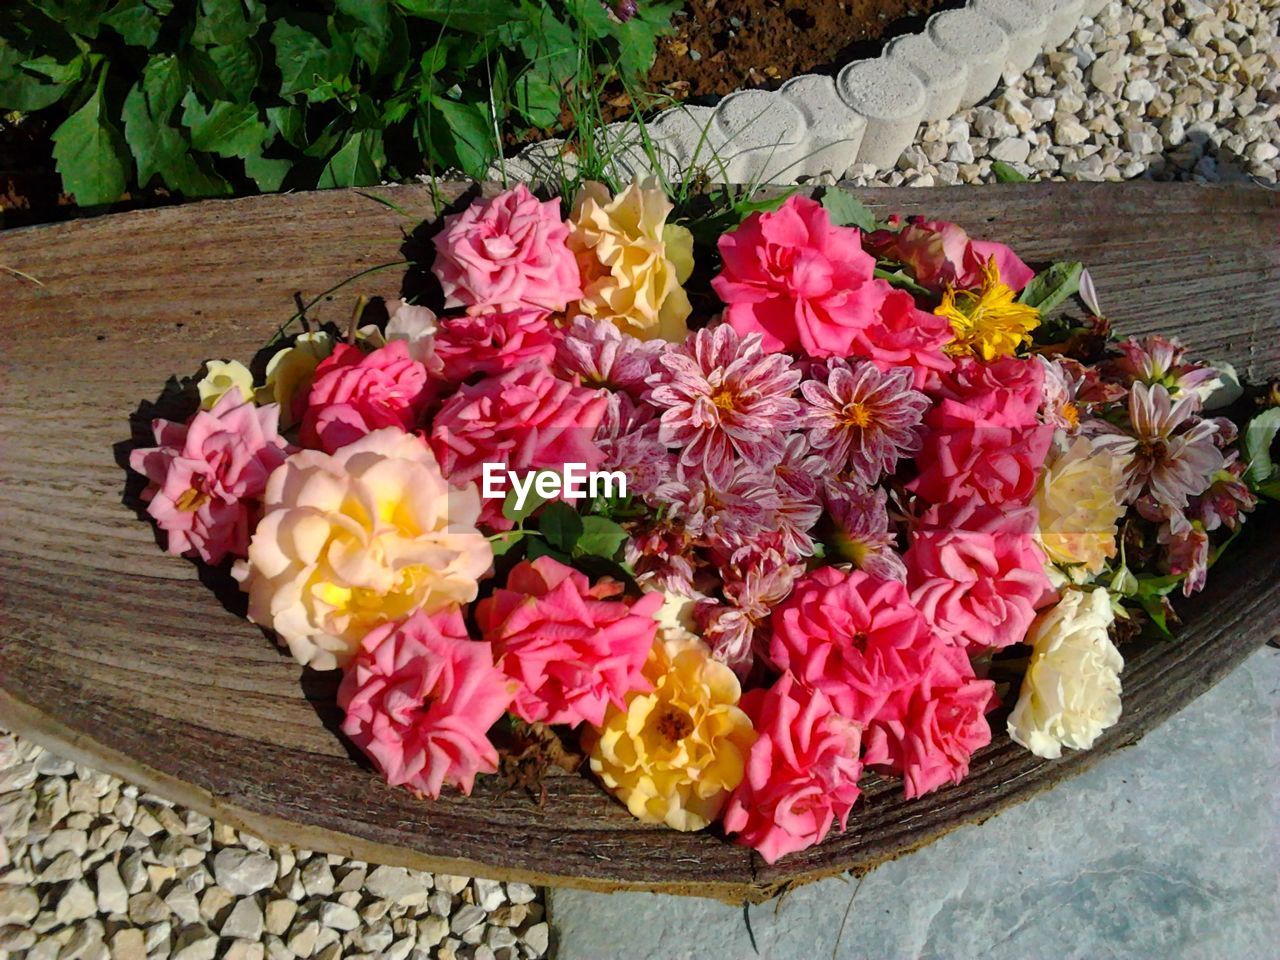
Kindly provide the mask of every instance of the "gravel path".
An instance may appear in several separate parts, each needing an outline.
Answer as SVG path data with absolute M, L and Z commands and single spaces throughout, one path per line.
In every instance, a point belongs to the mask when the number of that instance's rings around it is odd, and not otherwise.
M 540 893 L 531 887 L 387 868 L 286 847 L 275 848 L 111 778 L 73 765 L 21 739 L 0 733 L 0 958 L 155 958 L 247 960 L 376 956 L 399 960 L 516 960 L 546 956 L 550 933 Z M 1274 185 L 1280 168 L 1280 0 L 1155 0 L 1127 5 L 1113 0 L 1092 24 L 1086 21 L 1063 49 L 1040 58 L 1028 75 L 1010 84 L 991 102 L 924 129 L 920 143 L 905 152 L 896 171 L 877 177 L 851 170 L 854 184 L 927 185 L 990 181 L 993 159 L 1005 162 L 1029 177 L 1106 180 L 1142 177 L 1207 181 L 1253 178 Z

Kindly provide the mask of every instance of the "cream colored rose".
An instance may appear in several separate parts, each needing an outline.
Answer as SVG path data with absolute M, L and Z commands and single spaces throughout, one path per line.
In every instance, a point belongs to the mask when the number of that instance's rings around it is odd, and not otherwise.
M 1121 681 L 1123 659 L 1107 634 L 1114 617 L 1110 595 L 1103 589 L 1088 591 L 1065 589 L 1059 602 L 1036 618 L 1026 640 L 1034 647 L 1017 703 L 1008 720 L 1009 737 L 1038 756 L 1051 759 L 1060 757 L 1063 746 L 1088 750 L 1102 732 L 1114 724 L 1121 716 Z
M 257 400 L 259 404 L 273 402 L 278 403 L 280 408 L 280 429 L 288 429 L 300 419 L 295 413 L 295 397 L 305 397 L 311 386 L 317 366 L 334 351 L 335 341 L 329 333 L 321 331 L 300 334 L 291 346 L 277 352 L 270 358 L 266 370 L 264 386 L 259 389 Z
M 1060 439 L 1051 450 L 1034 498 L 1039 515 L 1038 540 L 1051 562 L 1065 566 L 1079 566 L 1089 577 L 1099 574 L 1116 552 L 1117 521 L 1125 514 L 1125 506 L 1120 502 L 1124 488 L 1124 477 L 1130 458 L 1096 448 L 1088 438 L 1078 437 L 1068 443 Z
M 264 514 L 250 542 L 248 560 L 237 563 L 233 572 L 249 596 L 249 619 L 275 631 L 300 663 L 322 670 L 345 666 L 370 628 L 420 610 L 430 613 L 452 603 L 470 603 L 477 595 L 477 581 L 492 565 L 491 546 L 475 525 L 480 509 L 479 493 L 474 483 L 461 490 L 447 485 L 429 448 L 418 438 L 392 427 L 372 432 L 333 455 L 307 449 L 293 455 L 269 476 L 264 499 Z
M 686 322 L 692 308 L 682 286 L 693 270 L 692 236 L 686 228 L 665 222 L 673 209 L 663 190 L 652 179 L 643 185 L 634 183 L 613 200 L 603 183 L 587 182 L 577 196 L 570 222 L 569 246 L 577 258 L 584 295 L 575 309 L 598 320 L 612 322 L 624 332 L 641 339 L 662 339 L 680 343 L 688 334 Z
M 205 363 L 206 374 L 197 384 L 201 408 L 210 411 L 224 395 L 234 388 L 239 388 L 242 401 L 252 401 L 255 397 L 252 374 L 249 369 L 238 361 L 225 362 L 216 360 L 210 360 Z

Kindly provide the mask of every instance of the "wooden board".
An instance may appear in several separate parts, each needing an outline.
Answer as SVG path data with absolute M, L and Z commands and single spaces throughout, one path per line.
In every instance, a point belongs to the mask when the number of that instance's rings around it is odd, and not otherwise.
M 483 777 L 473 797 L 424 802 L 380 782 L 337 736 L 332 677 L 308 675 L 202 583 L 194 564 L 161 554 L 153 531 L 125 503 L 127 449 L 147 432 L 142 400 L 154 398 L 169 375 L 191 375 L 205 356 L 248 359 L 293 310 L 295 292 L 309 298 L 363 269 L 400 258 L 403 232 L 434 209 L 425 186 L 370 190 L 395 201 L 411 219 L 352 190 L 210 202 L 0 233 L 0 298 L 5 329 L 0 387 L 0 722 L 54 749 L 278 842 L 411 867 L 609 890 L 629 888 L 755 900 L 833 872 L 868 868 L 1080 771 L 1106 752 L 1129 743 L 1197 696 L 1278 631 L 1280 572 L 1276 517 L 1258 518 L 1193 605 L 1180 643 L 1127 649 L 1124 717 L 1091 752 L 1043 763 L 1003 736 L 976 756 L 966 783 L 905 804 L 892 783 L 871 783 L 845 834 L 773 866 L 712 834 L 683 834 L 639 824 L 584 776 L 553 777 L 544 807 Z M 1051 185 L 864 192 L 876 212 L 921 213 L 958 221 L 977 235 L 1009 242 L 1032 263 L 1071 257 L 1089 263 L 1106 309 L 1124 332 L 1177 331 L 1205 357 L 1229 359 L 1254 382 L 1280 373 L 1280 196 L 1256 188 L 1137 184 Z M 370 274 L 319 306 L 318 316 L 345 322 L 354 294 L 397 294 L 400 272 Z

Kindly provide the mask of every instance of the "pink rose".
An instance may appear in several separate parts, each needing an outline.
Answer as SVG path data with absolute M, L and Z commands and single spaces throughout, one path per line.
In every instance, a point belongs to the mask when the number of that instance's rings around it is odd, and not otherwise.
M 954 361 L 944 353 L 944 347 L 953 337 L 953 331 L 947 318 L 918 309 L 912 296 L 905 291 L 892 289 L 887 292 L 874 320 L 856 335 L 853 353 L 869 358 L 882 372 L 901 366 L 911 368 L 914 388 L 922 389 L 933 376 L 951 369 Z
M 778 670 L 790 670 L 796 677 L 826 694 L 841 715 L 863 724 L 883 714 L 896 692 L 915 686 L 929 660 L 931 648 L 939 643 L 926 620 L 911 602 L 903 583 L 880 579 L 857 570 L 845 574 L 832 567 L 821 567 L 799 582 L 788 599 L 773 611 L 769 654 Z
M 1031 426 L 1039 422 L 1039 413 L 1045 402 L 1045 368 L 1034 358 L 1006 357 L 987 362 L 974 358 L 959 359 L 951 371 L 943 373 L 930 384 L 929 393 L 937 399 L 951 399 L 979 411 L 989 420 L 1013 427 Z
M 647 593 L 633 603 L 611 598 L 621 593 L 621 585 L 604 579 L 593 588 L 585 575 L 547 556 L 515 565 L 505 585 L 475 607 L 476 622 L 499 656 L 499 667 L 519 683 L 512 710 L 527 721 L 575 726 L 584 721 L 600 727 L 609 703 L 625 710 L 625 694 L 650 687 L 642 672 L 658 627 L 654 616 L 664 599 L 660 592 Z
M 867 247 L 879 256 L 899 261 L 907 267 L 918 283 L 940 293 L 948 286 L 964 289 L 979 287 L 982 281 L 982 268 L 991 257 L 995 257 L 1002 281 L 1018 293 L 1034 277 L 1035 273 L 1004 244 L 974 240 L 957 224 L 944 221 L 930 221 L 913 218 L 899 232 L 877 231 L 867 237 Z
M 410 358 L 408 342 L 397 339 L 366 355 L 358 347 L 340 343 L 316 369 L 300 431 L 300 440 L 305 447 L 332 453 L 377 429 L 393 426 L 410 433 L 430 399 L 427 372 L 423 364 Z
M 824 840 L 837 818 L 844 831 L 849 813 L 860 794 L 857 783 L 862 771 L 860 726 L 837 713 L 826 695 L 796 680 L 787 672 L 768 690 L 754 689 L 744 696 L 740 705 L 752 721 L 758 736 L 748 756 L 745 778 L 731 796 L 723 814 L 724 831 L 739 834 L 738 841 L 756 849 L 770 865 L 786 854 L 807 848 Z
M 1009 533 L 998 529 L 988 532 L 945 528 L 915 531 L 905 558 L 912 601 L 938 631 L 972 655 L 1022 642 L 1037 609 L 1055 596 L 1044 570 L 1046 559 L 1030 533 Z
M 861 249 L 861 233 L 857 228 L 833 226 L 825 209 L 811 199 L 794 195 L 775 211 L 751 214 L 736 231 L 722 235 L 718 243 L 723 262 L 722 272 L 711 283 L 726 307 L 725 320 L 741 334 L 762 333 L 766 351 L 801 351 L 812 357 L 851 356 L 859 333 L 876 320 L 877 312 L 891 289 L 886 282 L 873 279 L 875 260 Z
M 477 375 L 495 376 L 531 360 L 547 366 L 555 356 L 562 334 L 542 312 L 522 310 L 486 313 L 475 317 L 467 315 L 443 318 L 439 322 L 434 341 L 435 356 L 442 362 L 442 378 L 449 383 L 459 383 Z
M 867 767 L 880 766 L 904 777 L 904 796 L 909 799 L 924 795 L 946 783 L 959 783 L 968 773 L 971 753 L 991 742 L 991 732 L 984 714 L 995 693 L 992 681 L 976 679 L 967 655 L 959 647 L 937 646 L 920 683 L 900 695 L 899 704 L 865 729 L 863 762 Z
M 496 310 L 558 312 L 582 296 L 578 263 L 565 242 L 571 228 L 561 220 L 559 200 L 539 201 L 522 183 L 492 198 L 476 200 L 461 213 L 444 217 L 444 228 L 434 239 L 436 254 L 433 269 L 445 293 L 447 307 L 465 306 L 470 314 Z
M 437 799 L 444 784 L 453 784 L 469 795 L 476 774 L 496 772 L 498 756 L 486 733 L 503 714 L 511 700 L 512 682 L 494 667 L 490 645 L 469 639 L 459 606 L 450 606 L 430 616 L 418 610 L 405 621 L 385 623 L 366 634 L 338 689 L 337 702 L 346 714 L 341 729 L 373 762 L 391 785 L 406 785 L 418 794 Z
M 277 434 L 279 405 L 270 404 L 260 407 L 242 401 L 239 387 L 233 387 L 208 411 L 198 411 L 184 424 L 157 418 L 151 425 L 158 447 L 137 449 L 130 454 L 130 467 L 151 481 L 141 496 L 148 504 L 147 511 L 167 535 L 167 552 L 176 555 L 193 553 L 209 564 L 218 564 L 228 555 L 243 557 L 247 554 L 251 526 L 270 474 L 295 449 Z
M 541 364 L 532 362 L 473 384 L 465 384 L 445 402 L 434 419 L 430 442 L 447 478 L 455 485 L 481 480 L 484 462 L 503 463 L 508 470 L 519 472 L 546 469 L 562 472 L 566 463 L 583 463 L 588 471 L 597 469 L 605 457 L 593 439 L 609 401 L 604 391 L 588 390 L 555 377 Z M 499 531 L 512 526 L 501 514 L 502 500 L 485 499 L 480 521 Z

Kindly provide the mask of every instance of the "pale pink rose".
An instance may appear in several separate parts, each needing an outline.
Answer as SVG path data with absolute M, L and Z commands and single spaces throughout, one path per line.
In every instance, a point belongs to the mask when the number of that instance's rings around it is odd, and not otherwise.
M 971 753 L 991 742 L 991 732 L 985 713 L 994 695 L 994 683 L 976 678 L 967 655 L 959 647 L 937 646 L 919 683 L 900 694 L 899 702 L 865 729 L 863 763 L 869 767 L 883 767 L 903 777 L 905 798 L 910 799 L 923 795 L 947 783 L 959 783 L 968 773 Z
M 897 693 L 917 685 L 934 648 L 941 643 L 900 582 L 880 579 L 857 570 L 845 574 L 833 567 L 821 567 L 799 582 L 788 599 L 774 610 L 769 656 L 778 670 L 790 670 L 797 678 L 824 692 L 842 715 L 863 724 L 883 715 Z
M 827 697 L 785 672 L 769 690 L 755 689 L 745 694 L 740 704 L 753 723 L 758 736 L 747 758 L 746 776 L 729 799 L 721 819 L 726 833 L 738 833 L 737 841 L 756 849 L 770 865 L 787 853 L 803 850 L 825 839 L 836 820 L 844 831 L 849 813 L 860 794 L 857 782 L 862 772 L 860 726 L 838 714 Z
M 411 433 L 430 399 L 427 371 L 423 364 L 411 358 L 407 341 L 395 340 L 367 354 L 349 344 L 338 344 L 331 355 L 322 361 L 316 369 L 300 431 L 300 441 L 306 447 L 332 453 L 377 429 L 392 427 Z
M 519 310 L 491 312 L 475 316 L 468 315 L 441 318 L 435 337 L 434 352 L 440 362 L 443 379 L 454 385 L 477 375 L 495 376 L 531 360 L 547 366 L 555 356 L 562 334 L 541 311 Z
M 718 243 L 724 267 L 711 284 L 726 306 L 725 319 L 740 334 L 760 333 L 765 351 L 798 351 L 813 357 L 848 356 L 856 352 L 854 346 L 861 331 L 877 321 L 878 311 L 892 288 L 885 281 L 873 279 L 875 260 L 863 251 L 858 228 L 833 226 L 825 209 L 809 198 L 794 195 L 775 211 L 749 215 L 737 230 L 722 235 Z
M 417 611 L 404 621 L 387 623 L 366 634 L 339 687 L 336 701 L 345 714 L 341 730 L 370 758 L 392 786 L 406 785 L 416 793 L 436 800 L 446 783 L 470 794 L 476 774 L 496 772 L 498 755 L 486 734 L 510 704 L 514 684 L 494 666 L 490 644 L 469 639 L 459 606 L 450 606 L 433 615 Z
M 578 263 L 566 243 L 571 228 L 561 220 L 559 200 L 538 201 L 523 183 L 492 198 L 476 200 L 461 213 L 444 217 L 444 229 L 433 239 L 437 254 L 432 268 L 444 289 L 446 307 L 465 306 L 470 314 L 496 310 L 558 312 L 582 296 Z
M 955 223 L 913 218 L 896 233 L 889 231 L 877 231 L 867 237 L 867 247 L 878 255 L 901 262 L 920 284 L 940 293 L 949 285 L 963 290 L 981 286 L 983 267 L 991 257 L 995 257 L 1002 281 L 1017 293 L 1036 275 L 1009 247 L 999 243 L 971 239 L 965 231 Z
M 598 470 L 605 456 L 593 439 L 608 406 L 605 391 L 590 390 L 554 377 L 541 363 L 529 362 L 502 374 L 460 387 L 434 417 L 430 443 L 451 483 L 459 485 L 482 478 L 484 463 L 503 463 L 508 471 L 524 472 L 544 469 L 562 472 L 566 463 L 583 463 L 586 471 Z M 510 529 L 511 523 L 501 515 L 502 500 L 485 499 L 480 520 L 496 530 Z
M 631 604 L 620 597 L 622 585 L 604 579 L 592 587 L 585 575 L 547 556 L 517 564 L 508 575 L 506 585 L 475 606 L 475 617 L 484 637 L 493 644 L 499 667 L 519 684 L 512 710 L 528 722 L 601 726 L 609 704 L 624 710 L 626 693 L 651 688 L 642 671 L 657 632 L 656 614 L 663 601 L 662 593 L 649 592 Z
M 142 494 L 148 512 L 167 535 L 167 549 L 170 554 L 195 554 L 207 563 L 218 564 L 227 556 L 245 557 L 251 528 L 270 473 L 283 462 L 293 449 L 277 432 L 279 408 L 275 403 L 257 407 L 251 402 L 243 402 L 238 386 L 231 389 L 208 411 L 199 411 L 185 424 L 157 418 L 151 425 L 158 447 L 133 450 L 130 456 L 130 468 L 146 476 L 150 482 Z

